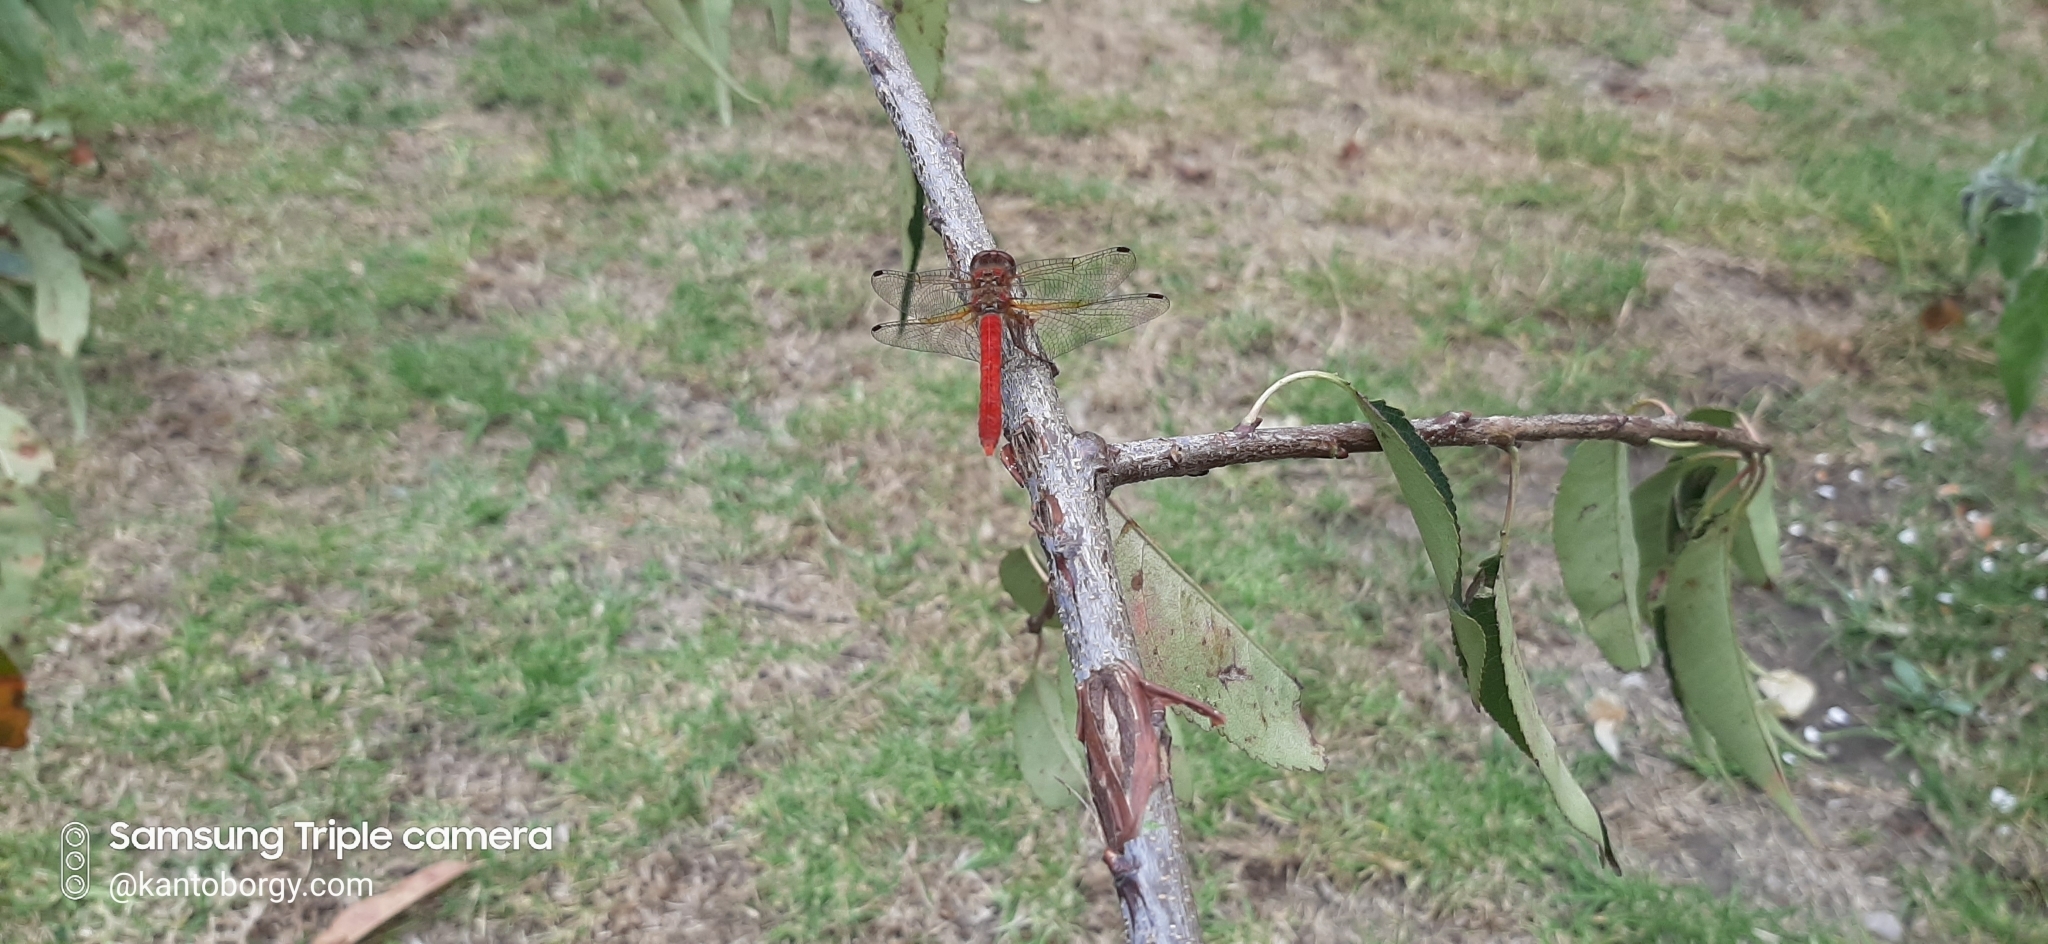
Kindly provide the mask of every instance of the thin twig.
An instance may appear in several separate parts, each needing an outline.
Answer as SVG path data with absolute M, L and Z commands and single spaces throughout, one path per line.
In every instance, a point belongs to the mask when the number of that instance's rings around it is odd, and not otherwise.
M 1202 475 L 1215 468 L 1283 459 L 1344 458 L 1353 453 L 1382 451 L 1379 441 L 1369 424 L 1357 422 L 1273 429 L 1245 429 L 1127 442 L 1112 446 L 1108 472 L 1111 488 L 1166 477 Z M 1558 440 L 1616 440 L 1644 447 L 1656 441 L 1708 444 L 1760 457 L 1770 448 L 1740 431 L 1673 418 L 1622 415 L 1476 416 L 1456 412 L 1416 423 L 1416 430 L 1430 446 L 1490 446 Z
M 816 622 L 843 623 L 856 622 L 853 617 L 825 613 L 781 602 L 730 586 L 717 578 L 708 571 L 688 562 L 677 562 L 677 569 L 714 592 L 745 605 L 801 620 Z

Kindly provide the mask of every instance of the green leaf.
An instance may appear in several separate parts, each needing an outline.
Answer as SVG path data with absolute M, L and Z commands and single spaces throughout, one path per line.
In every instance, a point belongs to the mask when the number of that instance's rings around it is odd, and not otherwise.
M 1111 503 L 1108 522 L 1116 532 L 1112 555 L 1138 646 L 1141 666 L 1148 679 L 1217 708 L 1227 720 L 1217 733 L 1255 759 L 1272 766 L 1322 771 L 1327 763 L 1300 710 L 1301 686 L 1166 554 L 1146 532 Z
M 893 12 L 896 32 L 914 74 L 932 100 L 937 100 L 942 93 L 944 52 L 947 38 L 950 0 L 895 0 L 888 5 Z
M 775 47 L 777 51 L 786 54 L 789 50 L 792 9 L 792 0 L 767 0 L 767 4 L 773 26 Z
M 719 63 L 729 69 L 731 61 L 730 22 L 732 10 L 732 0 L 696 0 L 706 45 Z M 721 80 L 714 85 L 714 94 L 721 125 L 729 128 L 732 124 L 732 108 L 731 91 L 738 83 Z
M 2025 275 L 2016 288 L 2001 317 L 1996 345 L 1999 375 L 2007 394 L 2011 419 L 2016 423 L 2030 408 L 2040 383 L 2044 364 L 2048 359 L 2048 269 L 2035 269 Z
M 1574 446 L 1555 501 L 1552 520 L 1553 540 L 1565 587 L 1592 638 L 1612 665 L 1625 672 L 1646 668 L 1651 657 L 1639 600 L 1640 568 L 1630 496 L 1627 446 L 1621 442 L 1591 441 Z
M 1761 482 L 1748 500 L 1734 536 L 1733 563 L 1745 579 L 1754 585 L 1769 589 L 1782 577 L 1783 568 L 1779 536 L 1780 530 L 1774 506 L 1774 463 L 1768 455 L 1761 460 Z
M 926 196 L 907 158 L 900 164 L 904 171 L 899 177 L 899 194 L 910 207 L 904 232 L 903 255 L 905 271 L 914 271 L 918 269 L 928 227 L 926 216 Z M 899 310 L 908 310 L 911 303 L 912 282 L 905 280 L 898 306 Z
M 1448 480 L 1430 449 L 1399 409 L 1359 396 L 1359 401 L 1379 439 L 1392 467 L 1400 491 L 1415 520 L 1444 596 L 1456 600 L 1462 569 L 1462 550 L 1454 497 Z
M 1734 541 L 1733 562 L 1746 581 L 1770 589 L 1782 575 L 1782 560 L 1774 491 L 1775 469 L 1770 456 L 1763 457 L 1762 482 L 1747 504 L 1744 516 L 1738 523 Z M 1741 424 L 1736 412 L 1720 408 L 1699 408 L 1686 415 L 1688 420 L 1707 423 L 1729 429 L 1738 429 Z
M 1449 484 L 1433 454 L 1401 411 L 1352 392 L 1371 423 L 1393 468 L 1403 499 L 1415 520 L 1447 603 L 1460 662 L 1473 696 L 1544 774 L 1553 798 L 1573 827 L 1598 843 L 1604 862 L 1616 866 L 1612 845 L 1602 819 L 1557 752 L 1553 738 L 1536 710 L 1526 674 L 1520 663 L 1504 593 L 1494 588 L 1503 570 L 1508 528 L 1503 527 L 1501 553 L 1481 564 L 1468 597 L 1460 593 L 1462 553 L 1454 500 Z
M 85 40 L 84 30 L 78 17 L 74 0 L 29 0 L 51 31 L 61 43 L 74 48 L 83 44 Z
M 25 77 L 25 84 L 32 88 L 39 88 L 47 76 L 41 48 L 41 31 L 35 27 L 34 20 L 24 0 L 0 0 L 0 64 L 6 67 L 5 71 L 17 73 Z
M 1485 640 L 1484 670 L 1478 698 L 1481 705 L 1530 759 L 1535 762 L 1549 787 L 1553 798 L 1571 826 L 1598 843 L 1602 860 L 1618 871 L 1619 866 L 1603 819 L 1571 772 L 1538 710 L 1526 671 L 1520 660 L 1508 603 L 1509 591 L 1505 571 L 1506 535 L 1504 531 L 1499 555 L 1480 563 L 1478 577 L 1483 590 L 1471 601 L 1470 612 Z
M 643 0 L 643 5 L 662 27 L 679 43 L 709 68 L 722 88 L 728 88 L 750 102 L 759 104 L 760 100 L 745 90 L 728 70 L 729 55 L 720 55 L 684 8 L 680 0 Z M 729 0 L 725 1 L 729 13 Z
M 2008 281 L 2017 279 L 2031 267 L 2038 255 L 2044 237 L 2044 224 L 2048 224 L 2039 210 L 2028 212 L 2007 210 L 1991 214 L 1985 221 L 1983 241 L 1986 255 L 1996 263 L 2001 274 Z
M 1710 524 L 1703 535 L 1687 542 L 1675 557 L 1664 596 L 1661 640 L 1675 696 L 1696 728 L 1696 739 L 1705 734 L 1721 761 L 1732 765 L 1760 788 L 1805 832 L 1812 837 L 1789 791 L 1771 734 L 1764 726 L 1778 723 L 1767 717 L 1733 628 L 1729 566 L 1734 534 L 1734 516 L 1725 515 Z
M 1049 599 L 1045 576 L 1033 556 L 1034 552 L 1027 548 L 1016 548 L 1007 553 L 999 564 L 999 581 L 1008 596 L 1029 616 L 1043 612 Z M 1049 625 L 1059 626 L 1056 616 Z
M 1634 534 L 1639 556 L 1638 600 L 1644 625 L 1654 623 L 1654 610 L 1660 605 L 1659 594 L 1660 581 L 1669 567 L 1680 536 L 1676 512 L 1676 493 L 1681 479 L 1689 470 L 1680 462 L 1672 462 L 1637 485 L 1631 493 L 1631 508 L 1634 520 Z
M 1077 732 L 1077 695 L 1065 654 L 1060 652 L 1053 661 L 1058 667 L 1053 675 L 1035 669 L 1016 697 L 1013 712 L 1013 744 L 1023 777 L 1034 796 L 1052 810 L 1063 809 L 1075 805 L 1088 788 Z
M 25 416 L 9 407 L 0 404 L 0 474 L 7 482 L 22 485 L 35 485 L 42 475 L 54 468 L 54 454 L 41 440 Z
M 16 212 L 9 217 L 9 221 L 34 272 L 35 282 L 35 321 L 39 337 L 44 343 L 56 347 L 65 357 L 75 357 L 89 325 L 90 291 L 76 254 L 65 245 L 61 236 L 26 213 Z

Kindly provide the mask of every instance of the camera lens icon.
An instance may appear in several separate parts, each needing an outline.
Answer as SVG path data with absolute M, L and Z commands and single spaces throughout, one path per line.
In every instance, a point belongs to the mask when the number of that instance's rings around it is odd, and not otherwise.
M 89 889 L 90 856 L 89 851 L 89 831 L 82 823 L 72 822 L 67 824 L 60 830 L 60 889 L 63 896 L 74 901 L 84 899 Z

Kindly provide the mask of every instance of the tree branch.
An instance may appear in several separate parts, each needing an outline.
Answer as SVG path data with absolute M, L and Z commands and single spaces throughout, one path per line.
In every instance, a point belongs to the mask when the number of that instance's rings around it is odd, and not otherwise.
M 1165 477 L 1198 476 L 1220 467 L 1283 459 L 1344 458 L 1353 453 L 1382 451 L 1379 441 L 1369 423 L 1356 422 L 1275 429 L 1246 429 L 1134 441 L 1110 446 L 1107 476 L 1111 488 Z M 1455 412 L 1414 424 L 1418 433 L 1430 446 L 1480 446 L 1560 440 L 1617 440 L 1642 447 L 1658 440 L 1704 444 L 1761 456 L 1770 450 L 1741 431 L 1673 418 L 1623 415 L 1476 416 Z
M 1133 944 L 1179 944 L 1201 940 L 1169 776 L 1130 776 L 1132 769 L 1105 769 L 1098 756 L 1124 764 L 1149 755 L 1163 773 L 1169 760 L 1163 735 L 1163 708 L 1154 713 L 1150 696 L 1130 686 L 1141 662 L 1114 572 L 1107 516 L 1107 449 L 1099 438 L 1072 430 L 1043 357 L 1020 356 L 1004 331 L 1003 418 L 1008 439 L 1004 459 L 1031 497 L 1033 525 L 1051 564 L 1051 587 L 1076 681 L 1085 686 L 1101 672 L 1096 691 L 1139 717 L 1156 721 L 1149 739 L 1102 716 L 1079 734 L 1090 747 L 1090 781 L 1105 788 L 1148 784 L 1151 790 L 1121 806 L 1144 810 L 1135 837 L 1120 836 L 1127 824 L 1110 822 L 1114 806 L 1098 802 L 1096 812 L 1110 847 L 1106 855 Z M 960 151 L 941 128 L 884 13 L 870 0 L 831 0 L 869 72 L 879 100 L 891 118 L 926 196 L 927 219 L 944 242 L 955 272 L 964 276 L 974 254 L 994 245 L 959 160 Z

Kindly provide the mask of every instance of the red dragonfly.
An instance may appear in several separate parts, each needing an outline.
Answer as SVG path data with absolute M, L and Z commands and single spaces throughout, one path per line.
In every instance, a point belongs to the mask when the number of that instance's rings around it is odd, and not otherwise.
M 1118 333 L 1155 318 L 1170 306 L 1161 293 L 1110 295 L 1134 269 L 1135 257 L 1129 247 L 1116 247 L 1084 256 L 1017 263 L 1006 251 L 984 250 L 973 258 L 968 279 L 959 279 L 949 268 L 910 273 L 878 269 L 871 278 L 878 294 L 901 312 L 900 319 L 873 327 L 873 336 L 883 343 L 905 349 L 950 355 L 981 363 L 980 440 L 986 453 L 993 454 L 1001 431 L 1001 386 L 1004 328 L 1012 330 L 1012 346 L 1024 352 L 1021 332 L 1034 328 L 1046 358 L 1058 357 L 1090 341 Z

